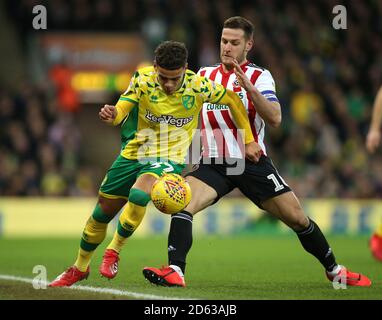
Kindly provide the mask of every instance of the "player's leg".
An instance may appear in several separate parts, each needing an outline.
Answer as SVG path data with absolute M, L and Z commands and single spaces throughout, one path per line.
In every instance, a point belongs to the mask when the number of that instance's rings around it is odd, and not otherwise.
M 157 162 L 144 164 L 140 164 L 137 161 L 137 170 L 136 174 L 138 177 L 136 180 L 129 193 L 128 202 L 120 216 L 118 227 L 114 235 L 113 239 L 108 248 L 113 250 L 119 253 L 124 243 L 132 234 L 140 224 L 146 211 L 146 207 L 151 198 L 151 190 L 153 185 L 158 178 L 165 173 L 175 173 L 180 174 L 184 167 L 185 166 L 170 162 Z
M 88 220 L 85 226 L 80 244 L 80 247 L 77 259 L 74 265 L 82 272 L 86 271 L 90 263 L 91 258 L 98 245 L 102 243 L 106 236 L 108 223 L 112 220 L 125 204 L 126 200 L 122 198 L 107 198 L 99 194 L 98 202 L 94 210 L 92 215 Z
M 329 278 L 342 272 L 343 268 L 337 264 L 333 253 L 325 237 L 316 223 L 306 216 L 300 202 L 281 176 L 279 175 L 270 158 L 262 156 L 259 162 L 255 164 L 247 163 L 244 174 L 246 177 L 232 178 L 235 183 L 243 193 L 257 205 L 278 218 L 295 231 L 304 249 L 317 258 L 324 267 Z M 360 277 L 360 280 L 348 281 L 348 285 L 369 285 L 370 281 L 365 277 L 355 273 L 347 272 L 350 277 Z
M 140 176 L 132 187 L 129 194 L 128 201 L 120 215 L 116 231 L 114 233 L 113 238 L 107 247 L 99 270 L 100 270 L 101 275 L 109 279 L 114 278 L 118 272 L 118 268 L 119 254 L 123 246 L 127 240 L 134 232 L 138 227 L 142 221 L 146 211 L 146 207 L 150 200 L 150 190 L 157 178 L 148 174 L 144 174 Z
M 270 159 L 264 156 L 257 165 L 249 165 L 244 174 L 248 174 L 248 179 L 245 179 L 244 185 L 256 184 L 261 186 L 261 188 L 252 192 L 248 192 L 252 188 L 243 188 L 242 184 L 240 189 L 243 193 L 265 210 L 277 217 L 295 231 L 304 249 L 318 259 L 325 269 L 328 278 L 332 279 L 340 273 L 345 272 L 345 278 L 349 285 L 370 285 L 370 281 L 364 276 L 348 271 L 343 267 L 337 264 L 334 254 L 327 241 L 317 224 L 306 216 L 302 207 L 299 201 L 284 180 L 278 173 Z
M 193 216 L 197 213 L 216 202 L 221 197 L 231 191 L 233 187 L 225 176 L 220 173 L 210 165 L 200 165 L 198 169 L 192 172 L 186 176 L 186 180 L 190 185 L 192 193 L 192 198 L 188 206 L 181 212 L 172 215 L 168 240 L 168 256 L 169 266 L 161 268 L 147 267 L 143 268 L 143 273 L 146 279 L 155 284 L 166 286 L 185 286 L 184 277 L 187 255 L 192 245 L 192 228 Z
M 145 214 L 147 205 L 151 199 L 150 196 L 150 191 L 154 182 L 158 179 L 154 176 L 149 174 L 142 174 L 137 180 L 130 190 L 128 201 L 121 214 L 119 220 L 117 229 L 112 240 L 107 249 L 111 249 L 119 253 L 126 240 L 130 237 L 140 224 Z
M 221 165 L 208 165 L 200 164 L 196 170 L 187 174 L 186 179 L 190 185 L 192 193 L 192 198 L 188 206 L 182 212 L 172 215 L 168 240 L 168 254 L 169 264 L 178 265 L 184 274 L 186 263 L 186 257 L 192 245 L 192 217 L 199 212 L 218 201 L 222 197 L 234 189 L 234 187 L 230 181 L 224 174 L 226 168 Z M 183 218 L 189 216 L 188 220 Z
M 382 222 L 381 222 L 378 227 L 373 234 L 370 239 L 369 246 L 370 244 L 370 249 L 372 254 L 377 260 L 382 261 Z
M 180 212 L 172 215 L 171 219 L 169 235 L 168 236 L 168 256 L 169 264 L 179 266 L 183 273 L 185 271 L 186 257 L 192 245 L 192 226 L 193 216 L 197 213 L 214 203 L 218 196 L 216 190 L 197 178 L 192 176 L 187 176 L 186 180 L 190 185 L 192 194 L 192 198 L 188 206 Z
M 334 256 L 325 238 L 317 225 L 306 217 L 299 201 L 284 180 L 278 173 L 269 157 L 263 156 L 257 164 L 246 163 L 245 173 L 245 179 L 236 179 L 237 185 L 242 192 L 257 205 L 278 218 L 296 232 L 305 250 L 315 256 L 324 266 L 326 270 L 331 271 L 336 265 Z
M 326 271 L 331 272 L 337 265 L 334 255 L 325 237 L 316 223 L 312 219 L 307 218 L 298 200 L 293 192 L 291 191 L 261 202 L 261 207 L 278 218 L 295 231 L 304 249 L 317 258 L 324 267 Z
M 151 189 L 157 178 L 167 172 L 179 173 L 183 170 L 184 166 L 170 162 L 160 162 L 141 164 L 136 161 L 136 170 L 135 175 L 138 177 L 132 186 L 129 192 L 128 201 L 120 216 L 117 228 L 115 232 L 112 240 L 106 249 L 103 261 L 100 267 L 100 273 L 104 276 L 110 279 L 115 277 L 118 271 L 118 256 L 127 239 L 131 237 L 142 221 L 146 211 L 146 207 L 151 199 Z
M 346 268 L 337 264 L 333 251 L 330 246 L 324 235 L 317 224 L 311 219 L 306 217 L 300 204 L 293 192 L 288 192 L 262 202 L 261 205 L 266 211 L 276 216 L 295 231 L 304 249 L 317 258 L 326 270 L 326 274 L 329 280 L 336 278 L 336 281 L 345 282 L 349 285 L 362 286 L 370 286 L 371 282 L 366 276 L 346 270 Z
M 174 286 L 185 287 L 185 282 L 184 277 L 187 255 L 192 245 L 192 229 L 193 215 L 210 205 L 214 202 L 217 197 L 217 191 L 202 181 L 192 176 L 187 176 L 186 179 L 190 186 L 192 193 L 192 198 L 188 206 L 180 212 L 172 215 L 171 220 L 168 238 L 168 257 L 169 265 L 161 268 L 147 267 L 143 268 L 143 274 L 147 280 L 155 284 L 166 286 Z
M 132 184 L 134 183 L 136 175 L 136 166 L 135 162 L 127 159 L 119 155 L 108 171 L 99 189 L 99 199 L 95 208 L 91 216 L 86 223 L 80 245 L 78 256 L 75 264 L 66 271 L 50 284 L 53 286 L 69 286 L 87 276 L 89 263 L 95 249 L 103 240 L 106 234 L 107 225 L 125 204 Z
M 104 239 L 106 235 L 108 223 L 110 222 L 123 206 L 127 200 L 119 198 L 109 199 L 99 195 L 98 201 L 94 209 L 92 214 L 85 224 L 81 240 L 77 258 L 74 264 L 48 285 L 51 287 L 55 287 L 70 286 L 75 283 L 88 277 L 90 271 L 89 266 L 92 256 L 97 247 Z

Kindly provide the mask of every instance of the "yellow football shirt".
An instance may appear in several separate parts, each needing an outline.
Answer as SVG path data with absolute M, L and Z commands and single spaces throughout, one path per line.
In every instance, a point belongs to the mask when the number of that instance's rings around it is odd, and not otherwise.
M 126 91 L 120 98 L 116 106 L 117 110 L 117 116 L 113 123 L 115 125 L 121 124 L 122 156 L 130 160 L 151 159 L 165 159 L 180 163 L 184 162 L 194 131 L 197 127 L 199 114 L 204 102 L 217 103 L 225 96 L 226 90 L 223 86 L 196 74 L 190 70 L 186 70 L 182 84 L 174 94 L 168 95 L 163 91 L 157 79 L 157 74 L 153 66 L 140 69 L 134 74 Z M 247 118 L 244 127 L 251 132 Z M 245 112 L 244 106 L 241 106 L 243 112 Z

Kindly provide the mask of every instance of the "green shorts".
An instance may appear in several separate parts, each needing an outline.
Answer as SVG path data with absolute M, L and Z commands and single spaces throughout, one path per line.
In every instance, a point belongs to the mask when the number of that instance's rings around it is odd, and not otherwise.
M 154 161 L 145 163 L 141 163 L 136 160 L 129 160 L 120 155 L 119 155 L 108 171 L 99 189 L 99 194 L 109 199 L 123 198 L 127 199 L 131 188 L 139 176 L 143 174 L 150 174 L 158 177 L 166 173 L 173 173 L 180 174 L 186 165 L 169 161 L 167 162 L 156 162 Z

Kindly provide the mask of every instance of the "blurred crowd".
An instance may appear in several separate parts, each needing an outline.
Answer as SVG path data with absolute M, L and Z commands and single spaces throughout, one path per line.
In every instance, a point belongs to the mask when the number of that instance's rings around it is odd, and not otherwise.
M 11 94 L 3 91 L 0 94 L 0 195 L 7 196 L 61 196 L 66 195 L 77 196 L 87 196 L 94 195 L 96 191 L 91 168 L 82 165 L 81 156 L 81 146 L 82 138 L 73 114 L 61 111 L 57 104 L 57 99 L 47 94 L 46 89 L 34 87 L 28 84 L 24 84 L 19 92 Z
M 249 57 L 251 61 L 270 70 L 276 82 L 277 94 L 282 105 L 283 119 L 281 127 L 276 129 L 267 128 L 266 139 L 268 151 L 282 175 L 300 197 L 371 198 L 382 196 L 382 146 L 376 155 L 370 156 L 366 153 L 364 143 L 369 124 L 374 97 L 382 81 L 382 2 L 378 0 L 360 1 L 341 1 L 347 10 L 346 30 L 335 30 L 332 25 L 334 15 L 332 11 L 337 2 L 332 0 L 308 1 L 255 0 L 249 1 L 217 0 L 57 0 L 44 1 L 25 0 L 6 2 L 7 13 L 15 22 L 21 40 L 25 42 L 31 31 L 32 7 L 37 4 L 45 4 L 48 12 L 48 31 L 72 31 L 134 32 L 142 34 L 151 50 L 162 40 L 173 39 L 185 42 L 190 50 L 189 67 L 194 70 L 219 61 L 219 40 L 223 21 L 230 16 L 241 15 L 251 20 L 255 26 L 255 46 Z M 48 92 L 42 93 L 30 87 L 25 91 L 14 93 L 2 92 L 0 110 L 0 194 L 15 195 L 53 194 L 58 195 L 95 194 L 97 188 L 91 178 L 91 170 L 81 162 L 81 137 L 71 114 L 54 112 L 55 100 Z

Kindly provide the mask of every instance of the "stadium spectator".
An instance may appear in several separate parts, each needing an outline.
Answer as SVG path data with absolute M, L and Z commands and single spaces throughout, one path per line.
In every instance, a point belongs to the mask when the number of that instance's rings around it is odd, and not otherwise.
M 60 111 L 57 107 L 58 103 L 49 93 L 41 89 L 28 85 L 23 87 L 23 91 L 13 94 L 7 93 L 3 90 L 0 95 L 0 172 L 0 195 L 15 196 L 40 196 L 95 195 L 95 179 L 91 173 L 92 169 L 83 165 L 81 161 L 81 134 L 72 114 Z

